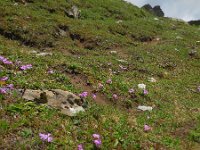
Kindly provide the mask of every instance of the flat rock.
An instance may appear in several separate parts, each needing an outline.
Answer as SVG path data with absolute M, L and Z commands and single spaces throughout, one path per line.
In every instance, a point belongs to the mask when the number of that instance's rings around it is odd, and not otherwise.
M 28 101 L 34 101 L 38 103 L 45 103 L 50 106 L 52 107 L 60 110 L 62 114 L 64 114 L 70 116 L 75 116 L 78 112 L 83 111 L 85 111 L 86 103 L 84 100 L 72 93 L 68 91 L 61 90 L 61 89 L 43 90 L 38 90 L 26 89 L 23 94 L 22 97 L 24 99 Z

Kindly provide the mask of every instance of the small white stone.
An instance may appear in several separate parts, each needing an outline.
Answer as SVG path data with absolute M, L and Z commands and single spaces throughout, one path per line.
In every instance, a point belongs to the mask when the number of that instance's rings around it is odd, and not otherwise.
M 147 80 L 150 82 L 156 82 L 158 81 L 154 78 L 152 77 Z
M 138 88 L 141 89 L 146 89 L 146 85 L 142 83 L 143 84 L 138 84 Z
M 154 109 L 150 106 L 138 106 L 137 109 L 144 111 L 152 111 Z

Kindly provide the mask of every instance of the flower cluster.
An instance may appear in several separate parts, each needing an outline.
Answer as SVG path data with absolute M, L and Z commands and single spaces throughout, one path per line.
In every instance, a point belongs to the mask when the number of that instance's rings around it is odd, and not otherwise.
M 24 71 L 32 68 L 32 64 L 26 64 L 28 65 L 24 65 L 20 66 L 20 69 Z
M 1 62 L 6 65 L 7 65 L 14 64 L 6 58 L 2 56 L 0 56 L 0 62 Z
M 14 85 L 13 84 L 9 84 L 9 85 L 4 86 L 0 88 L 0 92 L 1 94 L 5 94 L 14 89 Z
M 101 138 L 99 134 L 93 134 L 93 142 L 96 148 L 100 148 L 102 144 Z
M 45 134 L 41 133 L 39 133 L 39 136 L 42 141 L 48 142 L 52 142 L 53 140 L 53 138 L 51 134 L 49 133 Z

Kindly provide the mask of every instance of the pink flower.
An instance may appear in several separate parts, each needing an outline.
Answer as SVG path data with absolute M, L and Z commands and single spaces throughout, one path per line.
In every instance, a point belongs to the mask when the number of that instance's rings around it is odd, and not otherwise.
M 101 139 L 97 139 L 93 141 L 96 147 L 99 148 L 101 147 L 102 143 Z
M 48 70 L 48 74 L 53 74 L 54 72 L 54 70 L 50 69 Z
M 147 132 L 151 130 L 153 129 L 149 126 L 147 125 L 144 125 L 144 131 Z
M 99 148 L 101 147 L 102 143 L 101 138 L 100 140 L 100 135 L 98 134 L 93 134 L 94 141 L 93 139 L 93 141 L 96 147 Z
M 110 79 L 109 79 L 105 82 L 108 84 L 112 84 L 112 80 Z
M 97 95 L 96 97 L 96 94 L 92 94 L 92 98 L 95 99 L 96 99 Z
M 129 89 L 129 91 L 128 91 L 130 94 L 135 92 L 135 90 L 133 89 Z
M 84 150 L 83 147 L 83 145 L 81 144 L 78 145 L 78 150 Z
M 32 65 L 30 64 L 26 64 L 28 65 L 23 65 L 19 68 L 24 71 L 25 70 L 33 68 L 32 67 Z
M 8 77 L 4 77 L 0 78 L 1 81 L 5 81 L 8 80 Z
M 146 96 L 149 92 L 145 89 L 143 91 L 144 96 L 145 94 Z
M 52 142 L 53 138 L 50 133 L 46 134 L 44 134 L 40 133 L 39 135 L 41 140 L 43 141 Z
M 13 90 L 14 89 L 14 85 L 12 84 L 10 84 L 6 86 L 8 89 Z
M 117 100 L 118 98 L 117 94 L 113 94 L 113 99 Z
M 4 87 L 3 87 L 1 88 L 0 89 L 0 93 L 2 94 L 6 94 L 8 89 Z
M 98 134 L 94 134 L 92 135 L 94 139 L 100 139 L 100 135 Z
M 82 98 L 86 98 L 88 96 L 88 92 L 84 92 L 78 95 Z
M 103 89 L 104 86 L 102 85 L 104 84 L 98 83 L 98 87 L 99 89 Z

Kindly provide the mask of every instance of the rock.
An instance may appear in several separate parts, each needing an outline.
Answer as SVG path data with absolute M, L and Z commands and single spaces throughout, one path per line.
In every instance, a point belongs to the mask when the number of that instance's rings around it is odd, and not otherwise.
M 154 109 L 152 107 L 148 106 L 138 106 L 137 109 L 144 111 L 152 111 Z
M 72 8 L 70 10 L 66 11 L 67 16 L 71 18 L 76 18 L 77 20 L 80 16 L 80 11 L 77 6 L 72 6 Z
M 142 8 L 157 16 L 160 17 L 164 17 L 164 13 L 159 5 L 157 5 L 154 7 L 153 7 L 149 4 L 147 4 L 142 7 Z
M 38 103 L 46 103 L 50 106 L 54 108 L 59 109 L 61 112 L 62 113 L 69 116 L 75 116 L 78 112 L 82 111 L 86 111 L 85 110 L 84 108 L 87 107 L 86 102 L 82 99 L 74 94 L 70 92 L 61 90 L 60 89 L 46 90 L 36 90 L 28 89 L 26 90 L 25 90 L 23 95 L 22 98 L 28 101 L 34 101 Z
M 152 77 L 148 79 L 149 82 L 153 82 L 153 83 L 158 81 L 154 78 Z
M 37 54 L 35 55 L 37 56 L 51 56 L 53 54 L 49 52 L 42 52 Z
M 191 21 L 187 22 L 191 25 L 200 25 L 200 20 L 193 20 Z
M 110 51 L 111 54 L 117 54 L 117 51 Z
M 190 50 L 192 51 L 188 51 L 190 52 L 188 53 L 190 57 L 192 57 L 193 58 L 198 56 L 198 54 L 196 50 Z

